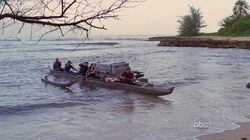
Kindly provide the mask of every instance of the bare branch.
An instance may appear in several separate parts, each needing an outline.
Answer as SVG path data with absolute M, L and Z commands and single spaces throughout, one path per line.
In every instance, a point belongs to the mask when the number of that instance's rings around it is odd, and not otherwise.
M 23 22 L 22 25 L 19 30 L 18 33 L 19 34 L 23 28 L 25 24 Z
M 76 1 L 77 0 L 75 0 L 71 2 L 62 12 L 61 16 L 63 16 L 67 11 Z
M 61 33 L 62 36 L 64 36 L 63 32 L 60 26 L 59 29 Z
M 54 32 L 60 28 L 54 28 L 56 29 L 51 29 L 53 30 L 48 31 L 42 35 L 39 39 L 35 44 L 38 44 L 44 36 L 50 33 Z
M 0 14 L 2 14 L 5 8 L 6 4 L 4 4 Z
M 119 10 L 130 6 L 127 5 L 130 4 L 135 6 L 146 0 L 84 0 L 2 0 L 2 3 L 0 16 L 0 20 L 11 19 L 14 24 L 17 20 L 23 24 L 18 31 L 19 34 L 22 31 L 24 24 L 29 24 L 40 25 L 43 27 L 52 27 L 51 33 L 59 29 L 62 36 L 70 32 L 75 33 L 81 33 L 85 32 L 88 38 L 89 32 L 92 28 L 100 30 L 106 30 L 105 26 L 99 21 L 110 19 L 118 19 L 118 14 Z M 49 32 L 45 32 L 41 37 L 46 36 Z M 1 27 L 6 29 L 6 24 Z
M 5 3 L 11 11 L 13 15 L 14 14 L 15 14 L 10 4 L 5 0 L 4 1 Z

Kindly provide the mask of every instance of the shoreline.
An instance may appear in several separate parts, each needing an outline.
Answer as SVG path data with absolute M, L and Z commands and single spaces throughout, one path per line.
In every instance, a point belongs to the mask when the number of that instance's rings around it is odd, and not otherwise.
M 222 132 L 217 133 L 213 133 L 205 135 L 203 135 L 196 137 L 198 140 L 250 140 L 250 122 L 246 122 L 242 123 L 238 123 L 236 124 L 240 126 L 238 127 L 230 130 L 226 130 Z M 246 116 L 246 118 L 250 119 L 250 116 Z
M 150 41 L 159 41 L 161 42 L 157 45 L 159 46 L 174 47 L 196 47 L 215 48 L 233 48 L 250 49 L 250 37 L 230 37 L 212 36 L 200 36 L 186 37 L 170 36 L 166 37 L 154 37 L 147 39 Z

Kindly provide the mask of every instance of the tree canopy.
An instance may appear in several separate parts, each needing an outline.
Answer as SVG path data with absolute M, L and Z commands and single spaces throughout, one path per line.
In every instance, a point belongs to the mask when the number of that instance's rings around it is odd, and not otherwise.
M 248 5 L 247 1 L 243 0 L 237 0 L 235 3 L 234 7 L 233 5 L 233 14 L 230 16 L 229 16 L 222 20 L 221 24 L 222 28 L 220 28 L 217 34 L 217 35 L 228 36 L 249 36 L 250 34 L 250 17 L 248 13 L 249 9 L 249 5 Z
M 233 10 L 233 15 L 237 17 L 240 17 L 248 14 L 249 6 L 246 0 L 237 0 L 235 3 Z
M 194 7 L 190 6 L 189 7 L 189 14 L 180 17 L 177 22 L 179 23 L 179 26 L 178 31 L 180 36 L 195 36 L 199 35 L 200 29 L 204 27 L 206 27 L 205 22 L 203 19 L 202 13 L 201 13 L 200 9 L 195 9 Z

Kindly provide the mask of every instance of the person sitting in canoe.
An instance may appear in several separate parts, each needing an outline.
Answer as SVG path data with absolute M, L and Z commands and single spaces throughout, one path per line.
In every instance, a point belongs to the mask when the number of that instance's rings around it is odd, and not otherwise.
M 61 67 L 62 65 L 58 58 L 56 58 L 54 63 L 53 64 L 53 70 L 56 71 L 63 71 L 63 68 Z
M 137 79 L 136 78 L 131 70 L 131 69 L 129 66 L 126 71 L 123 73 L 122 74 L 119 78 L 120 82 L 123 83 L 129 84 L 132 85 L 138 85 L 133 82 Z
M 71 72 L 71 69 L 76 70 L 74 67 L 72 62 L 70 61 L 68 61 L 65 65 L 64 70 L 67 72 Z
M 83 76 L 86 76 L 87 73 L 89 68 L 88 66 L 88 62 L 83 62 L 85 63 L 80 63 L 79 65 L 80 69 L 78 73 L 79 74 Z
M 89 77 L 99 78 L 100 77 L 96 76 L 96 64 L 92 63 L 89 68 L 87 74 L 88 78 Z

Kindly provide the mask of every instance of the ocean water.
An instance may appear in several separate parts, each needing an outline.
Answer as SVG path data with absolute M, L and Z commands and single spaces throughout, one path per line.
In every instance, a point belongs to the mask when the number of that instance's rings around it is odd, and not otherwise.
M 87 40 L 73 39 L 58 39 L 42 40 L 36 46 L 35 41 L 9 40 L 0 40 L 0 140 L 25 140 L 29 139 L 36 140 L 108 140 L 112 139 L 127 140 L 193 140 L 199 135 L 217 132 L 237 127 L 236 123 L 249 121 L 243 116 L 250 115 L 250 90 L 244 87 L 250 80 L 250 50 L 240 49 L 222 49 L 200 48 L 157 47 L 157 42 L 148 42 L 146 37 L 135 37 L 116 36 L 107 38 Z M 133 69 L 145 72 L 145 76 L 153 83 L 163 87 L 176 87 L 172 95 L 156 97 L 125 91 L 104 89 L 96 87 L 90 87 L 78 84 L 73 85 L 68 91 L 42 83 L 40 79 L 48 73 L 48 65 L 51 65 L 57 56 L 64 64 L 67 60 L 71 60 L 77 65 L 82 60 L 92 62 L 115 62 L 124 61 L 129 62 Z

